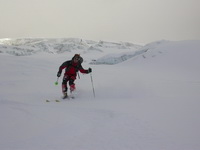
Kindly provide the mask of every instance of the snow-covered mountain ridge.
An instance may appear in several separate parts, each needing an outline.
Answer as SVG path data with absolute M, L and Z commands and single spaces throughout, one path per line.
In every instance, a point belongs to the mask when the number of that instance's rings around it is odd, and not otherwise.
M 104 48 L 111 49 L 131 49 L 133 50 L 138 49 L 142 46 L 128 42 L 114 42 L 98 41 L 98 42 L 90 40 L 85 40 L 77 38 L 49 38 L 23 38 L 21 39 L 0 39 L 1 53 L 7 53 L 19 56 L 30 55 L 38 52 L 59 53 L 67 52 L 71 52 L 74 50 L 82 50 L 83 52 L 90 51 L 95 51 L 102 52 Z
M 98 41 L 98 42 L 91 40 L 85 40 L 78 38 L 50 38 L 22 38 L 20 39 L 0 39 L 0 53 L 5 53 L 16 56 L 26 56 L 35 54 L 43 52 L 48 53 L 55 54 L 70 53 L 70 52 L 83 54 L 96 53 L 96 57 L 90 60 L 90 64 L 116 64 L 127 60 L 131 58 L 144 53 L 148 51 L 146 50 L 152 49 L 161 44 L 169 41 L 164 41 L 164 40 L 151 43 L 144 46 L 127 42 L 116 42 Z
M 111 65 L 120 63 L 134 57 L 141 56 L 144 58 L 149 57 L 154 57 L 158 54 L 162 54 L 163 52 L 159 50 L 155 52 L 155 49 L 159 49 L 159 48 L 166 44 L 174 43 L 176 42 L 164 40 L 157 41 L 143 45 L 134 44 L 129 42 L 114 42 L 100 41 L 86 40 L 78 38 L 22 38 L 20 39 L 0 39 L 0 53 L 4 53 L 16 56 L 27 56 L 40 53 L 59 54 L 68 53 L 66 54 L 74 53 L 87 54 L 91 59 L 87 60 L 90 64 L 107 64 Z M 92 59 L 90 55 L 94 55 Z

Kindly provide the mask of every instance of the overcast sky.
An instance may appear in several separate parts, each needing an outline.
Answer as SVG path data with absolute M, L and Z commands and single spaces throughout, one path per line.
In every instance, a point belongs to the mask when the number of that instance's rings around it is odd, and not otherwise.
M 162 39 L 171 40 L 185 40 L 196 39 L 200 40 L 200 0 L 0 0 L 0 38 L 13 38 L 34 37 L 57 38 L 81 38 L 91 40 L 121 41 L 125 41 L 143 43 L 147 43 Z

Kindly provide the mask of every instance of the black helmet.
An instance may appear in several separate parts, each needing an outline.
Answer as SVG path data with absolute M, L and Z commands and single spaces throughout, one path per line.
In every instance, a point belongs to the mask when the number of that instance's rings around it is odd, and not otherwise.
M 75 58 L 79 60 L 77 61 L 81 64 L 83 62 L 83 58 L 79 55 L 81 54 L 75 54 L 72 59 L 73 61 Z

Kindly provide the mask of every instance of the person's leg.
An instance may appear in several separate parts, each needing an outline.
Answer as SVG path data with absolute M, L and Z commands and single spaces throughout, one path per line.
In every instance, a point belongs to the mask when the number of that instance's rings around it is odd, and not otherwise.
M 68 86 L 67 88 L 68 77 L 66 76 L 63 77 L 62 87 L 62 91 L 64 96 L 68 95 L 67 94 Z
M 70 78 L 69 80 L 70 92 L 72 92 L 76 89 L 74 81 L 76 80 Z

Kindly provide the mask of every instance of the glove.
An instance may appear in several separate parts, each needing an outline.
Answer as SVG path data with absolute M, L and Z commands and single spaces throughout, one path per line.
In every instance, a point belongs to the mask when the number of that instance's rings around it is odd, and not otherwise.
M 88 73 L 91 73 L 92 71 L 92 69 L 90 67 L 88 70 Z
M 60 77 L 61 76 L 61 72 L 59 71 L 58 70 L 57 77 Z

